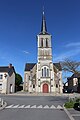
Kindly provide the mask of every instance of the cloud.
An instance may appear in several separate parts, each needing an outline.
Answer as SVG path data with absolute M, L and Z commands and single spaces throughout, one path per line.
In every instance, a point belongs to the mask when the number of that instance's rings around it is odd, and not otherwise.
M 76 49 L 74 49 L 67 52 L 61 53 L 63 54 L 56 55 L 54 56 L 53 54 L 54 58 L 53 56 L 53 61 L 57 62 L 62 61 L 67 58 L 70 58 L 75 56 L 79 54 L 80 54 L 80 48 Z
M 24 50 L 25 51 L 21 51 L 24 52 L 22 53 L 29 54 L 29 52 Z
M 80 46 L 80 42 L 74 42 L 67 44 L 66 47 L 76 47 Z

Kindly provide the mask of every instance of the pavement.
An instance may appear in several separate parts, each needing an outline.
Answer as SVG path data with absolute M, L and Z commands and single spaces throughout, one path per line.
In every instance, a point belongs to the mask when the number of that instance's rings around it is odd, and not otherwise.
M 73 109 L 65 109 L 63 105 L 68 99 L 68 98 L 72 98 L 77 96 L 77 97 L 80 95 L 76 94 L 55 94 L 57 95 L 53 94 L 34 94 L 36 93 L 31 94 L 24 92 L 25 93 L 21 92 L 18 92 L 18 93 L 7 95 L 0 95 L 0 97 L 6 101 L 7 103 L 5 107 L 5 109 L 1 110 L 0 113 L 0 120 L 23 120 L 21 119 L 26 120 L 43 120 L 41 119 L 48 120 L 80 120 L 80 111 L 77 111 Z

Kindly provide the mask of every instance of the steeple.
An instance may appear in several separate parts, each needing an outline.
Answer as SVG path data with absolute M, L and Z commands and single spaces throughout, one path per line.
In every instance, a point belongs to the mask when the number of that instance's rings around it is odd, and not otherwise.
M 46 22 L 44 12 L 44 8 L 43 10 L 42 19 L 41 32 L 41 33 L 46 34 L 47 32 Z
M 47 31 L 46 21 L 44 12 L 44 8 L 43 7 L 42 18 L 41 30 L 39 34 L 40 35 L 50 35 Z

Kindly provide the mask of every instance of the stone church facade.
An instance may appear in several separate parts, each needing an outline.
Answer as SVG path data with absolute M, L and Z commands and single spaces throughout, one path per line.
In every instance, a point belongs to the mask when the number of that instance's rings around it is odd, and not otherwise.
M 37 36 L 37 41 L 38 53 L 37 57 L 38 61 L 37 63 L 26 63 L 24 73 L 24 91 L 32 92 L 43 93 L 62 93 L 63 88 L 62 83 L 62 69 L 60 63 L 53 63 L 52 60 L 52 47 L 51 40 L 52 36 L 47 31 L 46 22 L 44 13 L 43 11 L 42 20 L 41 31 Z

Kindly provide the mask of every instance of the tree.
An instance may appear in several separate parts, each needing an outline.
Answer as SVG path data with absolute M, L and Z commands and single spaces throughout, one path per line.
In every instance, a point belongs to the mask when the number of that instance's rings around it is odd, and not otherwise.
M 61 63 L 62 69 L 62 70 L 66 71 L 71 72 L 74 74 L 76 73 L 80 73 L 80 62 L 73 61 L 73 60 L 66 59 Z
M 22 78 L 20 74 L 16 73 L 15 76 L 15 85 L 18 86 L 22 83 Z

